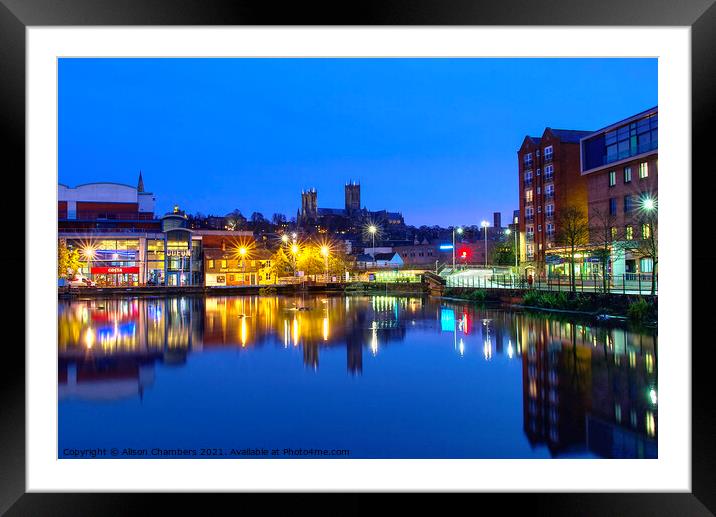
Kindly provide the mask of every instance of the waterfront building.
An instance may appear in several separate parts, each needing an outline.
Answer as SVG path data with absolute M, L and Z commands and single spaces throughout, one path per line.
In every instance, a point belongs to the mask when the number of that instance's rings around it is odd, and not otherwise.
M 581 176 L 587 181 L 588 205 L 588 215 L 590 223 L 590 239 L 593 244 L 602 240 L 603 226 L 608 224 L 613 240 L 608 274 L 619 275 L 626 273 L 653 273 L 652 259 L 638 257 L 629 251 L 630 244 L 644 236 L 645 229 L 641 227 L 639 216 L 643 214 L 643 205 L 646 200 L 656 202 L 658 190 L 658 106 L 611 124 L 581 139 Z
M 524 246 L 520 246 L 520 261 L 527 269 L 542 273 L 545 269 L 545 255 L 548 250 L 558 245 L 557 241 L 560 210 L 568 206 L 575 206 L 587 213 L 587 182 L 580 172 L 580 140 L 593 132 L 586 131 L 555 129 L 547 127 L 541 136 L 525 136 L 518 153 L 519 183 L 519 221 L 520 241 L 524 242 Z
M 177 207 L 160 218 L 154 215 L 156 196 L 145 191 L 141 172 L 137 186 L 105 182 L 85 184 L 72 188 L 62 184 L 58 185 L 58 238 L 70 248 L 79 250 L 82 263 L 79 273 L 102 286 L 113 287 L 154 285 L 183 286 L 204 284 L 203 261 L 203 242 L 206 237 L 211 247 L 216 239 L 233 240 L 252 237 L 252 232 L 206 230 L 189 228 L 187 215 Z

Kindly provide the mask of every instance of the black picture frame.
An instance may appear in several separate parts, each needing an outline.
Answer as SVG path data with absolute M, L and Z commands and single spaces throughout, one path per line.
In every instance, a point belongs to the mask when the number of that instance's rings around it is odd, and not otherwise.
M 706 145 L 716 117 L 716 101 L 711 84 L 716 78 L 716 7 L 713 0 L 658 1 L 638 0 L 558 0 L 546 1 L 504 0 L 484 4 L 466 0 L 447 2 L 437 0 L 337 2 L 326 5 L 293 2 L 279 8 L 271 2 L 204 0 L 69 0 L 62 2 L 47 0 L 0 0 L 0 125 L 5 129 L 2 148 L 6 193 L 25 191 L 25 27 L 32 26 L 139 25 L 457 25 L 517 25 L 678 26 L 691 27 L 692 59 L 692 171 L 698 171 L 699 189 L 692 189 L 691 226 L 686 212 L 683 222 L 693 241 L 706 234 L 705 224 L 711 202 L 714 164 Z M 715 263 L 708 246 L 692 247 L 692 277 L 683 279 L 693 285 L 691 334 L 688 330 L 690 322 L 678 322 L 686 328 L 684 343 L 669 343 L 662 346 L 692 346 L 692 493 L 559 494 L 483 495 L 496 501 L 505 510 L 523 509 L 545 515 L 575 514 L 584 515 L 709 515 L 716 511 L 715 443 L 716 432 L 711 375 L 713 343 L 698 336 L 709 316 L 709 303 L 698 303 L 705 285 L 697 274 L 708 275 Z M 149 496 L 142 494 L 51 494 L 25 493 L 25 352 L 18 339 L 5 341 L 0 431 L 3 453 L 0 462 L 0 510 L 10 515 L 123 515 L 143 508 Z M 184 496 L 158 496 L 165 513 L 186 504 Z M 345 510 L 358 503 L 367 510 L 372 505 L 354 497 L 336 507 Z M 16 254 L 2 258 L 6 271 L 18 271 Z M 16 275 L 12 283 L 25 283 L 25 275 Z

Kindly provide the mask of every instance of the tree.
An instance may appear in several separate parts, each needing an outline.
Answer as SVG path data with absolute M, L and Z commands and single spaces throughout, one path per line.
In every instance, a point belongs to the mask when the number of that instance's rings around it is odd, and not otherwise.
M 514 242 L 511 240 L 503 242 L 498 242 L 493 246 L 490 259 L 493 264 L 498 265 L 512 265 L 515 263 L 514 246 Z
M 284 247 L 283 246 L 278 248 L 271 258 L 271 262 L 270 271 L 273 277 L 276 278 L 287 276 L 291 276 L 294 274 L 295 270 L 292 258 L 289 257 Z
M 235 209 L 226 215 L 226 221 L 227 229 L 232 230 L 237 230 L 246 222 L 246 218 L 244 217 L 239 209 Z
M 590 239 L 592 246 L 592 253 L 599 261 L 602 268 L 603 275 L 602 280 L 603 288 L 603 292 L 608 292 L 609 283 L 607 274 L 609 262 L 611 257 L 612 263 L 623 253 L 623 248 L 619 242 L 622 238 L 622 232 L 618 229 L 617 224 L 616 216 L 601 208 L 602 207 L 598 207 L 592 210 L 592 214 L 589 220 Z
M 557 218 L 557 230 L 555 235 L 557 243 L 564 247 L 568 248 L 569 254 L 570 287 L 572 292 L 576 290 L 575 279 L 575 266 L 574 261 L 576 252 L 581 248 L 587 245 L 589 237 L 589 226 L 587 217 L 581 207 L 574 205 L 568 205 L 559 211 Z
M 274 213 L 272 216 L 272 223 L 277 226 L 279 226 L 285 223 L 286 223 L 287 220 L 285 215 L 280 213 Z
M 255 224 L 265 222 L 265 218 L 261 212 L 253 212 L 250 218 L 251 222 Z
M 82 264 L 78 249 L 72 249 L 68 248 L 66 241 L 63 239 L 58 242 L 58 278 L 67 278 L 73 276 L 80 268 Z
M 650 198 L 644 197 L 634 219 L 640 237 L 629 248 L 635 256 L 641 259 L 650 259 L 652 264 L 651 287 L 651 294 L 653 297 L 656 293 L 656 281 L 658 258 L 658 216 L 655 202 Z

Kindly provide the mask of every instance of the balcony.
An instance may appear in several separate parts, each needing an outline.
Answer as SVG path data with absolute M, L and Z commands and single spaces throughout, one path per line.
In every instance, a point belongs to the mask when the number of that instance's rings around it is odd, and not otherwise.
M 533 222 L 534 220 L 534 215 L 526 215 L 525 217 L 525 221 L 528 222 Z
M 527 162 L 523 162 L 523 169 L 526 170 L 531 170 L 533 167 L 533 162 L 531 161 Z
M 549 154 L 545 154 L 544 157 L 544 162 L 545 164 L 552 163 L 553 161 L 553 153 Z
M 534 233 L 526 233 L 526 241 L 531 242 L 535 241 L 534 240 Z
M 553 178 L 554 174 L 552 173 L 546 174 L 545 172 L 544 177 L 544 183 L 553 181 Z

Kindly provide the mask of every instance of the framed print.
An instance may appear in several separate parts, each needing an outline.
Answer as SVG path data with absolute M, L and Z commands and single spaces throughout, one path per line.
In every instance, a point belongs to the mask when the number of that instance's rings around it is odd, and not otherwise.
M 2 6 L 3 122 L 7 127 L 8 176 L 26 189 L 24 268 L 8 266 L 8 277 L 25 283 L 25 349 L 15 346 L 3 417 L 3 508 L 11 515 L 90 511 L 139 498 L 138 492 L 530 492 L 506 505 L 550 508 L 550 513 L 707 514 L 713 510 L 713 411 L 710 402 L 708 340 L 694 339 L 708 303 L 694 296 L 705 291 L 711 258 L 695 223 L 706 220 L 708 185 L 692 194 L 693 170 L 707 171 L 705 137 L 713 119 L 713 32 L 716 10 L 709 2 L 690 2 L 678 10 L 646 8 L 637 2 L 590 5 L 505 3 L 478 10 L 473 4 L 377 7 L 348 18 L 313 9 L 273 12 L 247 3 L 114 6 L 76 2 L 59 11 L 35 1 Z

